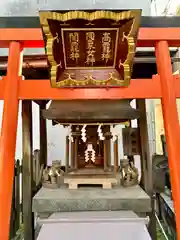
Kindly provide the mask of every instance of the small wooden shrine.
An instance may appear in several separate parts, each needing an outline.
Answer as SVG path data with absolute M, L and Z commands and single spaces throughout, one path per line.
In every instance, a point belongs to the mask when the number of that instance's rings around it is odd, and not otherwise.
M 118 124 L 124 122 L 128 128 L 123 130 L 125 138 L 124 141 L 124 146 L 131 146 L 129 139 L 131 139 L 133 135 L 129 138 L 126 132 L 130 133 L 131 129 L 129 126 L 129 121 L 133 119 L 137 118 L 141 115 L 138 110 L 131 108 L 128 100 L 87 100 L 83 101 L 79 100 L 73 101 L 70 100 L 66 101 L 52 101 L 49 109 L 43 111 L 44 118 L 51 120 L 56 124 L 62 124 L 68 128 L 68 133 L 66 141 L 66 161 L 64 181 L 69 184 L 69 188 L 76 188 L 78 184 L 102 184 L 104 188 L 111 188 L 112 184 L 117 184 L 117 175 L 120 165 L 118 157 L 118 132 L 116 132 L 115 127 Z M 136 155 L 139 152 L 138 147 L 138 142 L 137 133 L 134 134 L 135 151 Z M 114 156 L 111 156 L 111 141 L 112 139 Z M 133 155 L 131 151 L 131 153 L 125 150 L 126 154 Z

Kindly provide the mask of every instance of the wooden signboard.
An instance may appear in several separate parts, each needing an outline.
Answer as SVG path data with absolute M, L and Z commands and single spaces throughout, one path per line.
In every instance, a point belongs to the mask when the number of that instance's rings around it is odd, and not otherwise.
M 125 86 L 129 85 L 131 77 L 131 72 L 136 46 L 136 42 L 139 26 L 141 11 L 139 10 L 135 10 L 131 11 L 60 11 L 44 11 L 40 12 L 40 21 L 45 42 L 45 48 L 47 56 L 52 87 L 74 87 Z

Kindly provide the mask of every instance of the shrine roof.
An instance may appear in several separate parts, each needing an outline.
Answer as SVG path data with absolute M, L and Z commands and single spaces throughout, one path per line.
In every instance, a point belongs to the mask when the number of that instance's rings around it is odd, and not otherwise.
M 176 28 L 180 27 L 180 16 L 167 17 L 161 16 L 157 17 L 147 16 L 142 16 L 141 18 L 141 22 L 140 27 L 147 28 Z M 40 28 L 40 22 L 39 17 L 0 17 L 0 28 Z
M 96 122 L 105 123 L 119 123 L 138 118 L 140 115 L 140 111 L 136 109 L 132 108 L 127 100 L 75 100 L 71 101 L 70 99 L 66 101 L 53 101 L 48 109 L 43 111 L 43 118 L 50 120 L 58 120 L 56 121 L 63 124 L 68 123 L 98 123 Z

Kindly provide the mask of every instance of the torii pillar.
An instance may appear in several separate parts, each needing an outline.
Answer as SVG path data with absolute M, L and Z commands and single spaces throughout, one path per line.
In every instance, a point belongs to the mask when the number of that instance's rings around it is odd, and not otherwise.
M 177 239 L 180 240 L 180 164 L 179 160 L 180 148 L 179 143 L 180 145 L 180 128 L 178 119 L 178 115 L 176 102 L 175 85 L 172 72 L 171 60 L 169 50 L 168 43 L 166 40 L 157 42 L 155 47 L 158 73 L 160 77 L 161 88 L 162 98 L 162 109 L 164 121 L 164 125 L 167 145 L 169 166 L 172 190 L 176 219 L 177 235 Z
M 18 107 L 19 103 L 18 98 L 18 90 L 20 78 L 19 75 L 21 74 L 20 70 L 21 50 L 22 52 L 21 43 L 14 41 L 10 43 L 9 50 L 8 63 L 7 76 L 3 78 L 5 84 L 4 97 L 4 103 L 3 114 L 0 143 L 0 239 L 5 240 L 9 240 L 10 222 L 11 211 L 12 195 L 13 188 L 14 168 L 15 160 L 16 138 L 18 118 Z

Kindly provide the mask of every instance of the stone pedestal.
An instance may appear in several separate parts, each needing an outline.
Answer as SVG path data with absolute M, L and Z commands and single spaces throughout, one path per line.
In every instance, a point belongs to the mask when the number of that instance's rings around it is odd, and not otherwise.
M 149 196 L 138 186 L 134 186 L 126 188 L 120 187 L 116 187 L 108 190 L 99 188 L 81 188 L 74 190 L 68 189 L 66 185 L 64 188 L 56 189 L 49 189 L 41 188 L 35 196 L 33 200 L 33 212 L 44 215 L 45 214 L 57 212 L 90 211 L 110 211 L 129 210 L 133 211 L 137 213 L 145 213 L 151 211 L 151 201 Z

